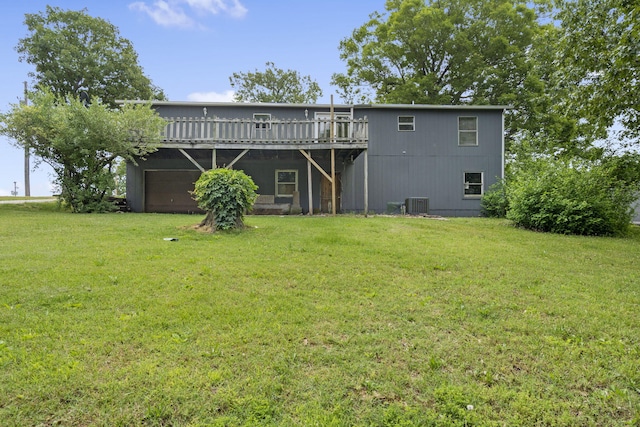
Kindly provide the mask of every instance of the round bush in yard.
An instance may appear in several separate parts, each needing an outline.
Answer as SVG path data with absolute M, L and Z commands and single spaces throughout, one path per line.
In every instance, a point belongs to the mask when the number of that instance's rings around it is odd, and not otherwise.
M 223 168 L 217 168 L 203 173 L 195 184 L 195 188 L 192 194 L 201 209 L 207 211 L 207 215 L 200 225 L 210 227 L 211 231 L 226 230 L 244 227 L 244 214 L 252 208 L 257 196 L 257 187 L 251 178 L 242 171 Z

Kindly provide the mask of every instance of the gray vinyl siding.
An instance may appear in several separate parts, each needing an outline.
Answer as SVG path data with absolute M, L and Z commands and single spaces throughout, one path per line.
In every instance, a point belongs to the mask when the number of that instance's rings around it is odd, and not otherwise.
M 133 212 L 144 212 L 143 202 L 144 198 L 143 190 L 144 186 L 143 181 L 143 170 L 142 168 L 131 163 L 127 163 L 126 182 L 126 193 L 127 203 Z
M 171 150 L 162 149 L 148 155 L 145 160 L 138 160 L 138 165 L 127 164 L 127 200 L 130 207 L 134 212 L 144 212 L 144 206 L 145 170 L 199 170 L 189 160 L 176 150 Z M 198 153 L 194 150 L 186 150 L 206 169 L 211 168 L 211 156 L 209 151 Z M 209 161 L 202 156 L 208 154 Z
M 336 112 L 351 113 L 355 119 L 368 117 L 368 143 L 369 211 L 377 213 L 385 213 L 388 203 L 399 203 L 410 197 L 429 197 L 430 214 L 446 216 L 477 216 L 480 212 L 480 198 L 464 198 L 464 172 L 483 172 L 483 192 L 503 175 L 503 132 L 501 107 L 403 106 L 340 105 L 335 107 Z M 167 103 L 159 103 L 155 107 L 162 117 L 202 117 L 206 108 L 207 117 L 233 118 L 251 118 L 256 113 L 271 114 L 273 119 L 305 119 L 305 109 L 309 119 L 314 118 L 316 112 L 328 113 L 330 105 Z M 259 194 L 275 194 L 275 169 L 294 169 L 298 171 L 298 189 L 303 212 L 308 212 L 307 161 L 296 149 L 268 153 L 252 150 L 234 165 L 234 169 L 244 170 L 259 185 Z M 175 149 L 162 149 L 139 161 L 139 166 L 127 165 L 127 197 L 132 210 L 144 211 L 144 170 L 198 170 L 191 162 Z M 362 212 L 364 208 L 364 155 L 355 152 L 353 159 L 349 158 L 343 163 L 338 155 L 336 170 L 342 177 L 342 212 Z M 458 119 L 460 117 L 477 117 L 477 146 L 459 146 L 458 141 Z M 312 182 L 313 204 L 315 208 L 320 207 L 321 174 L 312 166 Z M 206 169 L 211 168 L 212 149 L 192 150 L 186 149 Z M 235 158 L 239 151 L 218 149 L 216 154 L 218 166 L 223 166 Z M 398 131 L 398 116 L 414 116 L 415 131 Z M 327 171 L 331 170 L 327 150 L 315 150 L 312 157 Z M 290 197 L 275 200 L 280 203 L 291 202 Z
M 388 203 L 401 202 L 410 197 L 429 197 L 430 214 L 446 216 L 476 216 L 480 214 L 480 198 L 464 198 L 464 172 L 482 172 L 484 180 L 483 191 L 502 176 L 502 110 L 456 110 L 368 109 L 367 113 L 369 124 L 368 174 L 369 178 L 369 208 L 371 212 L 385 213 Z M 364 199 L 360 194 L 363 187 L 363 156 L 359 156 L 352 165 L 347 166 L 344 177 L 349 186 L 344 187 L 343 208 L 348 211 L 363 211 Z M 478 118 L 478 146 L 458 146 L 458 120 L 459 116 Z M 405 115 L 415 115 L 415 132 L 398 132 L 397 117 Z
M 257 194 L 275 195 L 275 171 L 282 169 L 298 170 L 298 190 L 300 194 L 300 204 L 304 213 L 308 212 L 308 206 L 307 161 L 298 151 L 280 152 L 276 153 L 278 158 L 266 161 L 258 156 L 246 155 L 234 165 L 234 169 L 243 171 L 252 178 L 258 187 Z M 127 197 L 129 205 L 134 212 L 144 212 L 144 170 L 199 170 L 190 161 L 175 149 L 161 149 L 157 152 L 148 155 L 146 160 L 140 160 L 137 166 L 129 164 L 127 168 Z M 210 169 L 212 164 L 211 157 L 211 150 L 186 150 L 206 170 Z M 320 206 L 321 174 L 316 169 L 312 167 L 312 190 L 314 207 Z M 238 152 L 225 153 L 225 150 L 219 150 L 217 162 L 221 166 L 231 161 Z M 314 159 L 326 170 L 330 168 L 329 161 L 315 155 Z M 292 197 L 280 197 L 275 199 L 275 203 L 292 203 Z

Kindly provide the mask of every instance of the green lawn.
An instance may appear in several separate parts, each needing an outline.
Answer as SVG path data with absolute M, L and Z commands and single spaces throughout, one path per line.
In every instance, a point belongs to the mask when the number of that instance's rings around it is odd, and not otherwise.
M 19 196 L 0 196 L 0 202 L 5 201 L 20 201 L 29 200 L 33 201 L 40 200 L 48 200 L 53 198 L 56 196 L 35 196 L 31 197 Z
M 517 230 L 504 221 L 474 218 L 442 221 L 422 218 L 378 217 L 248 217 L 246 232 L 205 235 L 190 228 L 202 218 L 180 215 L 126 214 L 83 215 L 60 212 L 54 204 L 0 205 L 0 425 L 126 426 L 139 425 L 408 426 L 412 425 L 579 426 L 640 425 L 640 228 L 624 239 L 572 237 Z

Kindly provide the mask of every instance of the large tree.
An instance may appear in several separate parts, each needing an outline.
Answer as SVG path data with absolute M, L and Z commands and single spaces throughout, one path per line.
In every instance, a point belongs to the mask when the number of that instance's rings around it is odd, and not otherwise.
M 25 24 L 29 31 L 27 37 L 20 39 L 16 49 L 20 56 L 20 61 L 25 61 L 35 66 L 35 71 L 31 73 L 37 87 L 42 89 L 47 88 L 59 97 L 78 96 L 85 91 L 88 96 L 98 98 L 104 103 L 114 107 L 116 99 L 165 99 L 162 91 L 153 85 L 138 63 L 138 57 L 130 41 L 120 36 L 118 29 L 110 23 L 102 19 L 89 16 L 85 10 L 78 11 L 64 10 L 56 7 L 46 6 L 46 12 L 25 15 Z
M 560 25 L 558 60 L 563 85 L 569 94 L 562 102 L 562 107 L 571 115 L 581 118 L 581 129 L 585 138 L 606 138 L 613 125 L 618 124 L 623 130 L 623 136 L 637 147 L 640 143 L 640 60 L 640 2 L 627 0 L 560 0 L 560 9 L 556 18 Z
M 126 104 L 119 109 L 113 109 L 94 98 L 90 104 L 86 105 L 78 99 L 58 97 L 49 91 L 31 93 L 31 105 L 13 105 L 9 112 L 0 116 L 0 133 L 13 139 L 16 145 L 28 149 L 53 168 L 63 201 L 67 203 L 74 212 L 91 212 L 109 210 L 108 197 L 112 194 L 115 184 L 112 170 L 118 158 L 133 162 L 138 158 L 155 150 L 166 122 L 152 109 L 150 104 Z
M 512 129 L 528 126 L 539 126 L 526 111 L 534 107 L 532 99 L 545 91 L 544 70 L 535 70 L 530 55 L 535 41 L 545 34 L 538 22 L 539 12 L 525 1 L 509 0 L 387 0 L 385 13 L 373 13 L 368 22 L 353 31 L 352 35 L 340 43 L 341 58 L 346 61 L 347 69 L 346 74 L 334 74 L 332 82 L 340 88 L 342 97 L 349 102 L 370 100 L 385 103 L 452 104 L 488 104 L 513 105 L 518 122 L 511 125 Z
M 234 100 L 238 102 L 292 103 L 315 103 L 322 94 L 320 86 L 309 76 L 301 76 L 299 72 L 292 70 L 284 70 L 276 67 L 274 63 L 267 61 L 265 71 L 245 72 L 233 73 L 229 79 L 232 87 L 235 91 Z

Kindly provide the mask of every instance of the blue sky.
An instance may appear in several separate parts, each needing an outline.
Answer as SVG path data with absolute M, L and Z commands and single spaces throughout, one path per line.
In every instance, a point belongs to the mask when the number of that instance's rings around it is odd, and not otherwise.
M 121 36 L 131 41 L 139 56 L 139 62 L 147 76 L 173 101 L 230 101 L 232 94 L 228 77 L 233 73 L 264 69 L 266 61 L 274 62 L 278 68 L 298 70 L 302 75 L 308 75 L 318 82 L 325 94 L 318 102 L 327 103 L 336 89 L 330 85 L 331 74 L 345 71 L 345 64 L 339 58 L 338 44 L 341 40 L 351 35 L 352 31 L 365 23 L 373 11 L 383 12 L 385 0 L 363 0 L 359 1 L 327 0 L 320 2 L 296 0 L 162 0 L 58 1 L 23 0 L 14 2 L 1 2 L 0 11 L 3 21 L 0 31 L 0 111 L 5 112 L 23 97 L 23 81 L 31 82 L 28 74 L 33 68 L 28 64 L 19 62 L 15 47 L 19 39 L 27 35 L 24 14 L 44 11 L 47 4 L 65 9 L 78 10 L 86 8 L 89 15 L 106 19 L 119 28 Z M 0 196 L 10 195 L 16 181 L 19 195 L 24 195 L 24 152 L 12 146 L 7 138 L 0 137 Z M 44 164 L 31 173 L 31 196 L 52 195 L 51 169 Z

